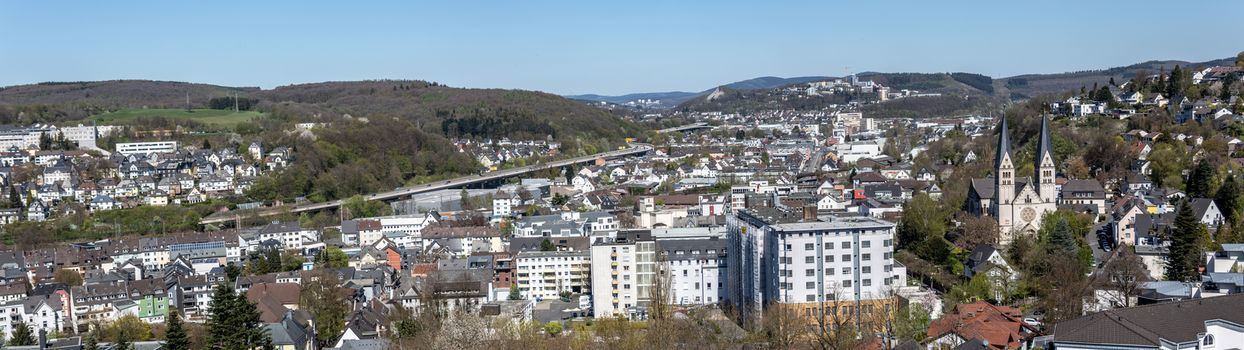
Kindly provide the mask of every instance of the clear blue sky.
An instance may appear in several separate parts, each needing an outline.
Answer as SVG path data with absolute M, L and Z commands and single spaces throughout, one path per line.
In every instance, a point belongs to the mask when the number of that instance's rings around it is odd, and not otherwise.
M 720 84 L 760 76 L 842 75 L 847 71 L 970 71 L 998 77 L 1033 72 L 1057 72 L 1114 67 L 1152 59 L 1206 60 L 1231 56 L 1244 48 L 1244 31 L 1234 17 L 1244 13 L 1244 1 L 1151 1 L 807 1 L 613 1 L 504 1 L 404 1 L 382 2 L 330 1 L 93 1 L 38 1 L 0 1 L 0 86 L 47 81 L 154 79 L 269 88 L 294 83 L 385 78 L 432 80 L 453 86 L 535 89 L 561 94 L 696 91 Z

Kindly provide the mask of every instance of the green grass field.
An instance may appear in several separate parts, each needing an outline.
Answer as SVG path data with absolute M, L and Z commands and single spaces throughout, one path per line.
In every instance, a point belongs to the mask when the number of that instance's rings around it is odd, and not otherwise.
M 132 109 L 96 115 L 89 118 L 101 124 L 107 124 L 124 123 L 140 117 L 159 117 L 189 119 L 209 125 L 231 127 L 251 119 L 264 116 L 263 112 L 243 111 L 235 113 L 231 110 L 193 109 L 189 111 L 182 109 Z

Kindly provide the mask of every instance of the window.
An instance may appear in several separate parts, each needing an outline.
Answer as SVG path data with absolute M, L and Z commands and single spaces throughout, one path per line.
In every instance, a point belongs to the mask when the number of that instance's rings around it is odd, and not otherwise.
M 863 261 L 870 261 L 871 259 L 871 254 L 869 253 L 860 254 Z
M 812 243 L 806 243 L 804 249 L 807 250 L 813 250 L 815 249 L 815 245 Z
M 827 268 L 826 270 L 825 268 L 826 275 L 834 275 L 834 270 L 831 268 Z
M 813 269 L 807 269 L 805 275 L 811 277 L 811 276 L 815 276 L 815 270 Z
M 815 282 L 806 282 L 806 286 L 805 284 L 806 289 L 815 289 Z
M 815 299 L 815 295 L 807 295 L 806 297 L 806 301 L 808 302 L 812 302 L 816 301 Z
M 792 245 L 790 244 L 786 244 L 784 247 L 786 251 L 788 251 L 792 250 Z
M 825 242 L 824 244 L 823 242 L 824 248 L 825 249 L 834 249 L 834 243 L 832 242 Z
M 866 274 L 871 273 L 871 267 L 869 266 L 863 266 L 861 269 L 863 270 L 860 272 Z
M 824 257 L 825 261 L 830 263 L 834 262 L 834 256 L 832 255 L 827 255 Z
M 883 242 L 883 246 L 886 247 L 888 247 L 892 245 L 892 240 L 890 239 L 885 239 Z
M 849 254 L 843 254 L 842 257 L 842 262 L 850 262 L 851 260 L 851 255 Z
M 871 241 L 866 240 L 861 242 L 861 248 L 870 248 L 871 244 Z
M 806 257 L 805 258 L 805 263 L 814 263 L 815 261 L 815 257 L 813 256 L 808 256 Z
M 1214 345 L 1214 337 L 1210 334 L 1206 334 L 1202 344 L 1207 346 L 1212 345 Z
M 842 274 L 846 275 L 851 273 L 851 268 L 849 267 L 844 267 L 840 270 L 842 270 Z
M 863 286 L 868 287 L 866 286 L 871 286 L 871 279 L 863 279 L 862 282 Z
M 842 244 L 842 248 L 845 249 L 850 249 L 851 247 L 851 242 L 843 242 Z
M 852 287 L 852 281 L 850 280 L 844 280 L 843 283 L 843 287 L 848 288 Z

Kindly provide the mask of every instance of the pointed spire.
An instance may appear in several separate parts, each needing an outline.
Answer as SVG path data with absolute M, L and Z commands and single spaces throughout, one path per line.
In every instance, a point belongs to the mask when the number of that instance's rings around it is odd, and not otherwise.
M 1010 157 L 1010 145 L 1008 128 L 1008 124 L 1005 116 L 1001 116 L 1000 133 L 997 149 L 997 154 L 995 162 L 995 168 L 1000 167 L 1005 156 Z
M 1050 148 L 1051 144 L 1050 141 L 1048 121 L 1049 121 L 1048 116 L 1043 116 L 1038 143 L 1036 150 L 1036 163 L 1034 169 L 1040 169 L 1043 157 L 1049 153 L 1053 160 L 1052 154 L 1050 154 Z

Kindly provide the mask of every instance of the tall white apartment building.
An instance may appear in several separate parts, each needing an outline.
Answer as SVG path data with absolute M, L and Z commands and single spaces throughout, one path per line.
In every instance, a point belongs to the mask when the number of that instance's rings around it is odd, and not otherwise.
M 569 292 L 575 294 L 581 294 L 587 292 L 590 281 L 590 271 L 591 267 L 589 251 L 525 251 L 520 253 L 515 257 L 516 277 L 520 294 L 529 300 L 535 300 L 557 298 L 561 292 Z
M 664 269 L 670 274 L 668 289 L 671 303 L 677 305 L 703 305 L 714 304 L 724 299 L 727 289 L 725 285 L 726 277 L 726 240 L 718 237 L 689 238 L 657 239 L 657 247 L 662 250 L 664 257 L 657 260 L 669 265 Z
M 656 244 L 649 231 L 619 231 L 615 238 L 600 238 L 591 246 L 591 280 L 594 317 L 599 318 L 622 316 L 634 319 L 643 319 L 647 317 L 647 307 L 651 299 L 651 290 L 655 281 L 656 271 Z
M 743 210 L 728 218 L 728 299 L 744 317 L 759 315 L 768 307 L 779 305 L 800 309 L 799 313 L 813 316 L 831 309 L 856 317 L 881 303 L 888 303 L 890 292 L 906 283 L 906 269 L 893 259 L 895 227 L 893 223 L 870 217 L 839 215 L 818 216 L 814 207 L 807 207 L 800 211 L 762 207 Z

